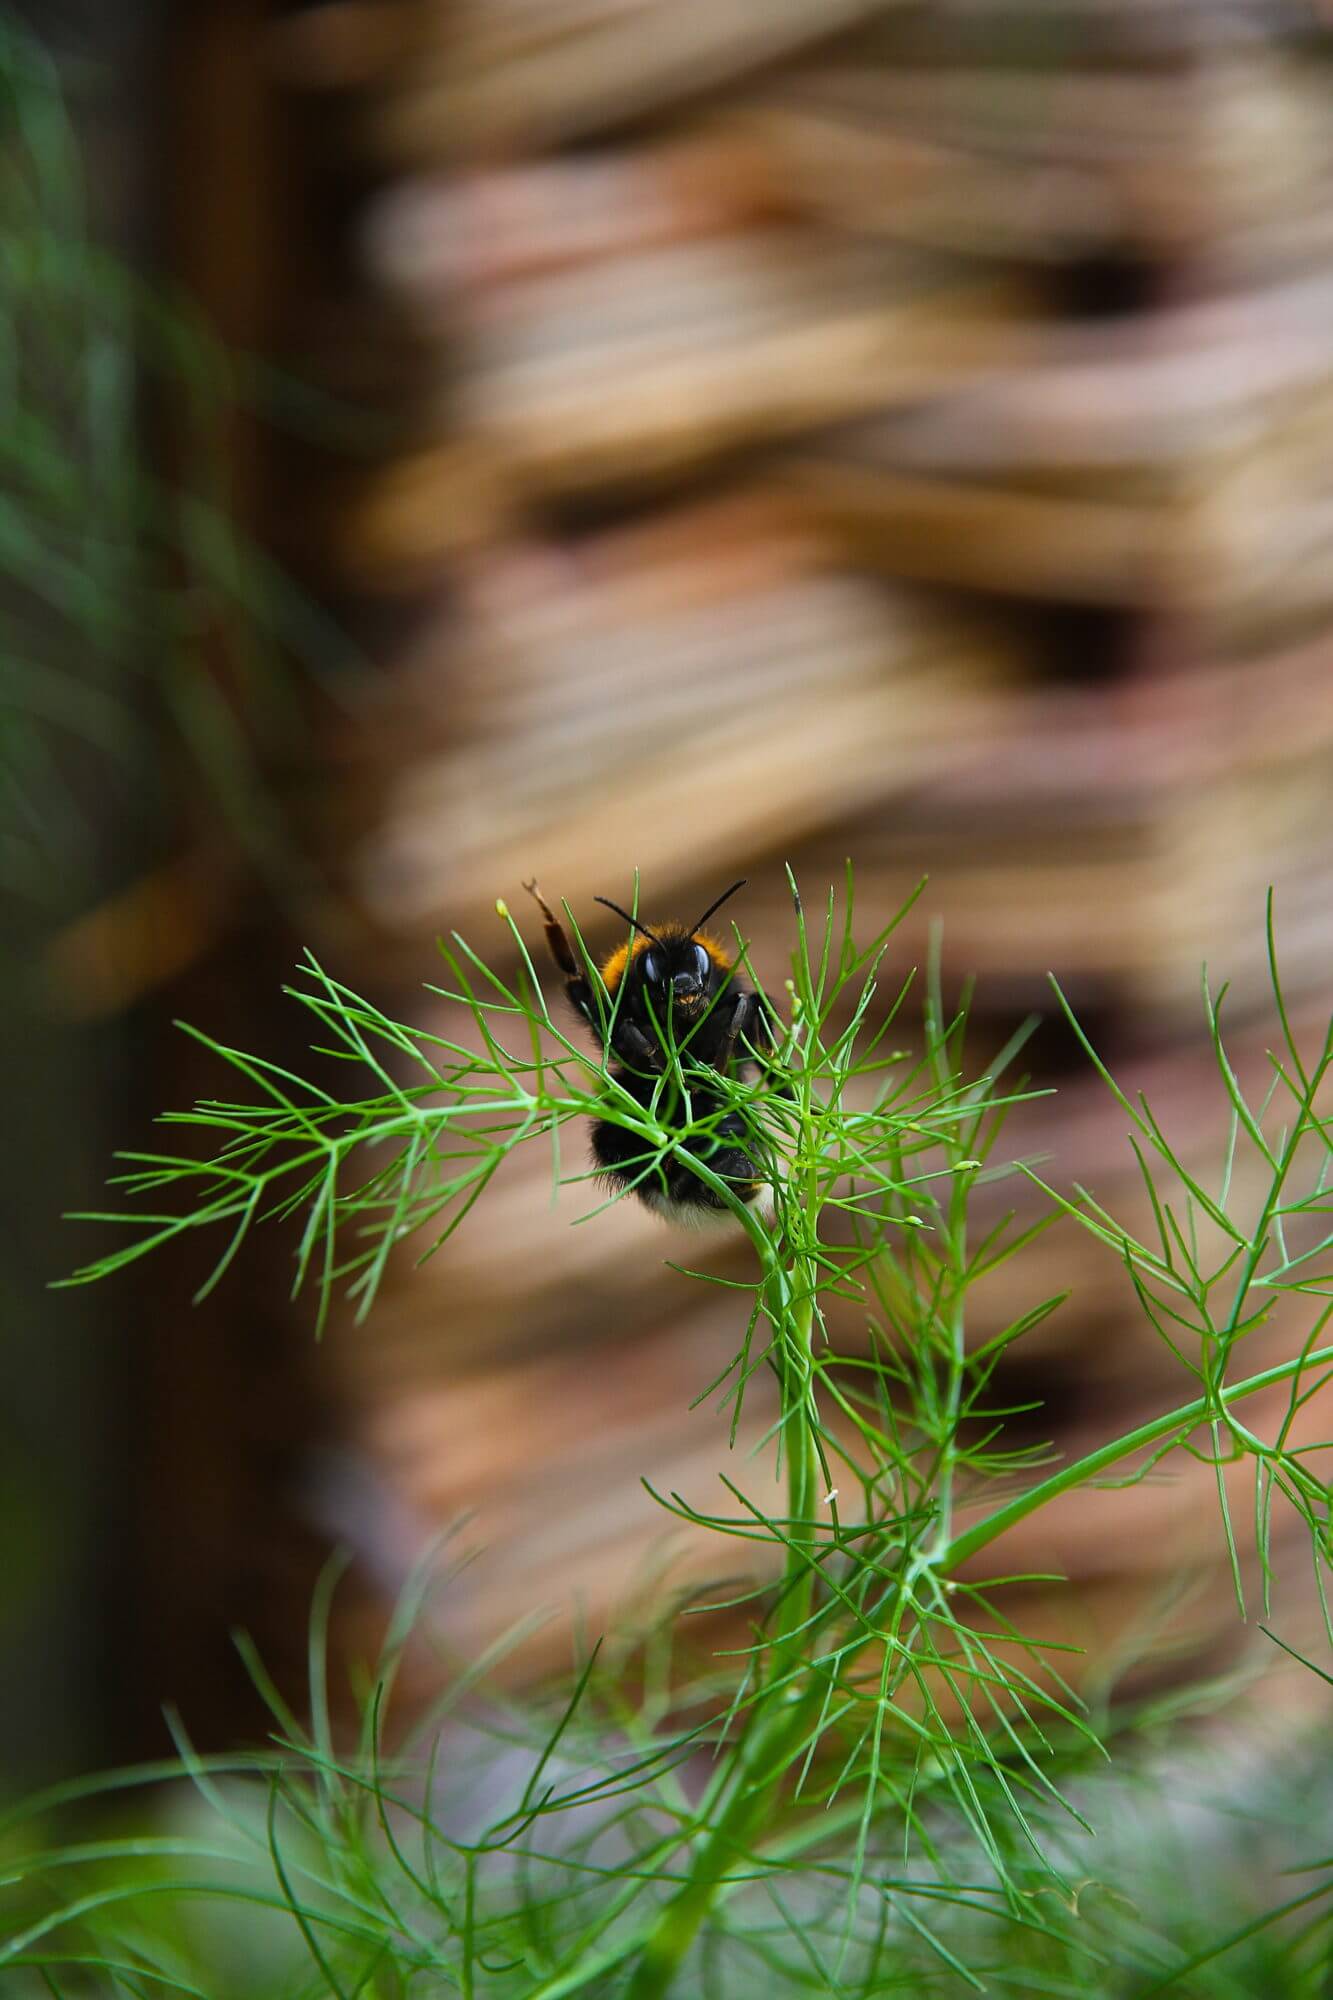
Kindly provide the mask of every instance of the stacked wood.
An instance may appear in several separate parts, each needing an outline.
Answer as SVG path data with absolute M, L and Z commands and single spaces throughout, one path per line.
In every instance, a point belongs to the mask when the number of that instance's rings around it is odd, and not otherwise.
M 390 469 L 366 500 L 367 519 L 354 523 L 349 553 L 363 573 L 382 581 L 445 554 L 460 532 L 454 517 L 477 470 L 487 483 L 483 533 L 501 530 L 535 500 L 659 487 L 738 452 L 924 396 L 1024 354 L 1020 289 L 1012 283 L 867 242 L 831 240 L 809 227 L 773 225 L 584 261 L 476 288 L 442 348 L 437 412 L 424 415 L 440 440 Z
M 928 872 L 950 978 L 978 970 L 983 1039 L 1047 998 L 1054 969 L 1205 1171 L 1226 1141 L 1198 1011 L 1199 960 L 1228 978 L 1247 1074 L 1264 1066 L 1263 891 L 1275 881 L 1290 1003 L 1309 1021 L 1327 1013 L 1328 791 L 1333 758 L 1333 143 L 1327 10 L 1295 0 L 714 0 L 466 0 L 370 9 L 348 3 L 306 10 L 272 44 L 285 80 L 311 94 L 337 175 L 363 181 L 331 296 L 297 315 L 336 383 L 362 385 L 388 419 L 378 460 L 310 492 L 327 580 L 359 605 L 382 685 L 333 747 L 319 833 L 333 890 L 307 907 L 304 941 L 338 951 L 344 977 L 389 988 L 432 976 L 431 935 L 453 926 L 512 968 L 492 906 L 534 871 L 581 914 L 640 878 L 647 909 L 700 908 L 725 880 L 752 877 L 742 916 L 760 971 L 780 987 L 789 918 L 782 862 L 818 888 L 855 857 L 861 908 L 883 917 Z M 660 1263 L 676 1246 L 628 1203 L 580 1228 L 586 1185 L 548 1201 L 549 1161 L 517 1163 L 433 1264 L 396 1275 L 374 1326 L 334 1344 L 348 1475 L 319 1485 L 322 1517 L 362 1541 L 387 1588 L 437 1525 L 468 1508 L 491 1552 L 455 1598 L 459 1643 L 479 1644 L 519 1613 L 581 1593 L 592 1622 L 634 1587 L 661 1531 L 638 1474 L 706 1503 L 723 1436 L 717 1413 L 688 1406 L 731 1351 L 728 1315 Z M 1066 1284 L 1075 1296 L 1019 1362 L 1036 1393 L 1053 1388 L 1069 1450 L 1186 1392 L 1114 1265 L 1063 1228 L 979 1302 L 978 1332 Z M 1085 1588 L 1086 1629 L 1123 1633 L 1174 1564 L 1217 1553 L 1212 1480 L 1141 1489 L 1113 1540 L 1098 1526 L 1124 1495 L 1084 1495 L 1059 1523 L 1055 1555 Z M 1015 1139 L 1131 1217 L 1142 1212 L 1120 1114 L 1092 1080 L 1068 1085 Z M 1230 1617 L 1223 1590 L 1207 1594 L 1190 1642 L 1204 1652 Z M 1070 1066 L 1053 1035 L 1037 1042 L 1038 1081 Z M 684 1538 L 682 1576 L 716 1559 Z M 735 1273 L 742 1249 L 718 1245 L 710 1268 Z M 916 919 L 900 941 L 905 963 L 925 950 Z M 1278 1315 L 1265 1354 L 1294 1337 Z M 1014 1566 L 1049 1565 L 1034 1542 Z
M 425 618 L 392 674 L 394 712 L 358 741 L 379 775 L 373 823 L 355 840 L 346 891 L 394 964 L 409 978 L 424 934 L 448 925 L 487 937 L 496 893 L 511 897 L 533 868 L 583 911 L 595 894 L 627 894 L 622 828 L 631 824 L 646 897 L 704 905 L 720 848 L 757 868 L 745 925 L 760 942 L 788 928 L 782 861 L 801 855 L 806 882 L 837 879 L 849 851 L 885 901 L 901 899 L 924 873 L 933 879 L 927 909 L 945 909 L 949 962 L 982 975 L 990 1006 L 1040 1004 L 1049 966 L 1149 1021 L 1169 1007 L 1182 1029 L 1197 1016 L 1197 965 L 1207 958 L 1256 1006 L 1267 979 L 1259 914 L 1279 857 L 1288 971 L 1318 985 L 1330 874 L 1324 805 L 1333 734 L 1326 641 L 1308 637 L 1269 656 L 1260 675 L 1248 661 L 1157 655 L 1103 682 L 1083 682 L 1077 655 L 1027 675 L 1021 625 L 914 598 L 846 569 L 836 546 L 761 497 L 736 496 L 583 539 L 576 554 L 515 546 L 467 573 L 449 604 Z M 907 932 L 915 954 L 924 949 L 924 915 Z M 503 826 L 494 817 L 496 798 L 514 801 Z
M 1189 617 L 1221 644 L 1273 638 L 1321 619 L 1328 611 L 1329 448 L 1333 411 L 1333 281 L 1322 274 L 1251 295 L 1144 314 L 1127 326 L 1056 331 L 1034 366 L 998 374 L 903 413 L 802 447 L 789 473 L 818 520 L 887 572 L 1055 601 L 1134 606 Z
M 779 185 L 797 187 L 802 210 L 872 234 L 980 255 L 1058 261 L 1104 252 L 1152 259 L 1219 254 L 1255 230 L 1280 229 L 1318 214 L 1333 145 L 1317 79 L 1305 66 L 1249 51 L 1242 60 L 1221 52 L 1181 70 L 966 67 L 954 59 L 813 67 L 756 93 L 732 115 Z

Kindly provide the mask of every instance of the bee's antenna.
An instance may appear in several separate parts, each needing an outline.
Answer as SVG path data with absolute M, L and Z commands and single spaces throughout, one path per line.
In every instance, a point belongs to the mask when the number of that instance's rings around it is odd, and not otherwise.
M 642 933 L 662 951 L 666 949 L 658 938 L 641 921 L 618 905 L 603 897 L 594 897 L 594 901 L 608 908 L 624 919 L 634 928 Z
M 746 886 L 747 878 L 743 878 L 733 884 L 709 906 L 701 917 L 691 929 L 690 936 L 696 935 L 708 918 L 714 914 L 718 908 L 740 889 Z

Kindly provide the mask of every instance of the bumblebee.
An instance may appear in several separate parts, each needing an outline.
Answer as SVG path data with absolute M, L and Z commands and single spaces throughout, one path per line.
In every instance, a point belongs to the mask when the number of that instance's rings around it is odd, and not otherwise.
M 771 1192 L 749 1151 L 745 1123 L 733 1104 L 690 1076 L 687 1104 L 672 1049 L 686 1062 L 734 1079 L 763 1068 L 774 1039 L 771 1013 L 761 996 L 737 980 L 735 962 L 702 925 L 746 883 L 735 882 L 688 928 L 672 921 L 650 927 L 604 896 L 594 899 L 629 924 L 632 935 L 606 958 L 599 971 L 612 1009 L 605 1023 L 586 969 L 580 965 L 564 928 L 533 880 L 523 884 L 541 908 L 548 948 L 570 1002 L 605 1049 L 611 1076 L 667 1128 L 690 1125 L 693 1135 L 686 1152 L 731 1186 L 741 1201 L 765 1214 L 771 1210 Z M 641 1136 L 606 1119 L 593 1122 L 591 1137 L 597 1172 L 667 1219 L 696 1226 L 732 1213 L 723 1196 L 695 1173 L 680 1154 L 654 1157 Z

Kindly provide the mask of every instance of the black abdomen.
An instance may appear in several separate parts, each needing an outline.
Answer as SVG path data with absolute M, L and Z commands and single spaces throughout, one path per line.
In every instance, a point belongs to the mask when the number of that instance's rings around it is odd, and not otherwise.
M 703 1220 L 731 1212 L 723 1196 L 695 1173 L 680 1154 L 660 1153 L 651 1141 L 606 1120 L 597 1120 L 592 1127 L 592 1146 L 598 1171 L 617 1185 L 636 1193 L 649 1207 L 682 1220 Z M 722 1112 L 706 1131 L 696 1132 L 685 1150 L 723 1180 L 732 1184 L 740 1201 L 750 1203 L 764 1191 L 755 1162 L 746 1149 L 744 1121 L 735 1110 Z M 647 1107 L 657 1080 L 626 1073 L 616 1079 Z M 710 1111 L 720 1108 L 705 1089 L 690 1089 L 692 1124 L 708 1118 Z M 684 1108 L 671 1101 L 672 1089 L 669 1083 L 657 1110 L 662 1124 L 672 1124 L 672 1111 Z

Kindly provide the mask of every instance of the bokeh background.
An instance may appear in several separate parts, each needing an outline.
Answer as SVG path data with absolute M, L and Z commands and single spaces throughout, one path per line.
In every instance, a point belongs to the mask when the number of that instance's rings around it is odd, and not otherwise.
M 217 1080 L 174 1017 L 281 1060 L 300 1058 L 301 1023 L 278 989 L 305 945 L 344 980 L 430 1025 L 435 934 L 454 929 L 506 962 L 493 904 L 533 872 L 606 942 L 595 894 L 689 916 L 739 874 L 756 965 L 780 987 L 790 928 L 784 862 L 816 898 L 854 857 L 861 909 L 882 920 L 929 873 L 902 966 L 941 919 L 946 981 L 976 973 L 980 1049 L 1036 1010 L 1033 1077 L 1059 1090 L 1013 1137 L 1128 1214 L 1137 1199 L 1123 1122 L 1050 1007 L 1054 969 L 1102 1051 L 1202 1161 L 1218 1161 L 1227 1131 L 1199 1006 L 1200 962 L 1229 979 L 1237 1068 L 1252 1082 L 1269 1039 L 1262 909 L 1272 883 L 1292 1013 L 1309 1030 L 1329 1015 L 1333 621 L 1333 21 L 1307 0 L 331 0 L 304 8 L 215 0 L 176 9 L 120 1 L 4 18 L 5 485 L 0 510 L 13 976 L 4 982 L 11 1098 L 5 1273 L 9 1392 L 0 1421 L 7 1785 L 162 1749 L 166 1699 L 207 1744 L 256 1727 L 230 1628 L 247 1627 L 282 1683 L 300 1686 L 311 1581 L 334 1543 L 354 1551 L 334 1644 L 364 1656 L 412 1563 L 461 1514 L 484 1557 L 450 1587 L 448 1633 L 466 1654 L 533 1609 L 573 1605 L 594 1630 L 667 1558 L 641 1475 L 708 1503 L 722 1445 L 716 1412 L 689 1406 L 735 1344 L 723 1293 L 663 1268 L 680 1247 L 630 1204 L 578 1229 L 579 1188 L 550 1204 L 545 1159 L 518 1160 L 438 1259 L 396 1271 L 367 1327 L 337 1321 L 316 1349 L 309 1308 L 286 1303 L 289 1245 L 261 1246 L 202 1307 L 189 1304 L 203 1267 L 174 1253 L 94 1293 L 45 1291 L 94 1241 L 58 1214 L 98 1203 L 109 1152 Z M 1257 1640 L 1235 1622 L 1209 1470 L 1160 1486 L 1083 1497 L 1012 1548 L 1012 1569 L 1064 1569 L 1077 1590 L 1023 1614 L 1088 1646 L 1090 1673 L 1156 1683 L 1251 1664 Z M 1072 1451 L 1182 1398 L 1180 1377 L 1111 1264 L 1059 1229 L 1017 1279 L 1032 1302 L 1069 1285 L 1073 1299 L 1018 1355 L 1006 1385 Z M 559 1615 L 514 1660 L 520 1678 L 568 1655 Z M 690 1254 L 724 1275 L 743 1255 L 722 1240 Z M 672 1537 L 673 1574 L 717 1560 Z

